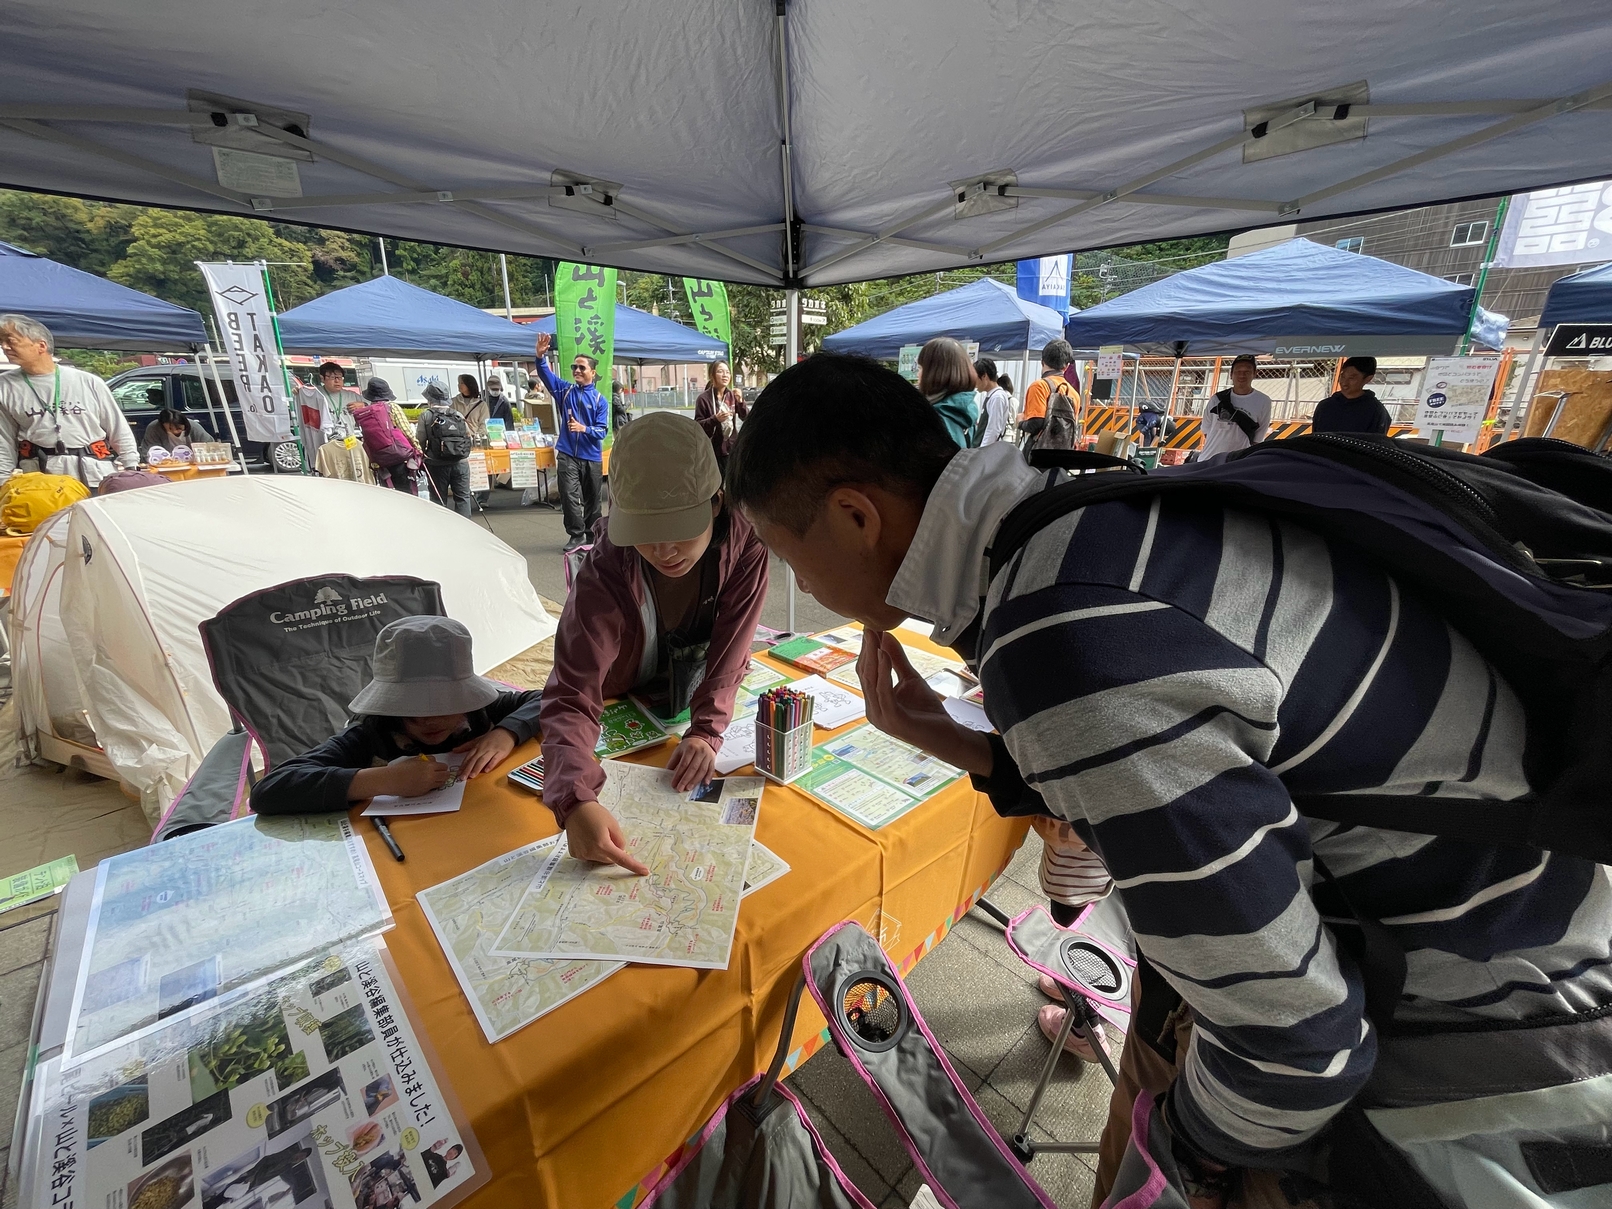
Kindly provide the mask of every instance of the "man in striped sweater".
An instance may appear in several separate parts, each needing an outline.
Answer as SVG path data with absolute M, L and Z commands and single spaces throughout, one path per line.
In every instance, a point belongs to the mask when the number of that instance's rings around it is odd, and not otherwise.
M 1509 799 L 1523 796 L 1525 719 L 1516 696 L 1458 630 L 1361 552 L 1256 513 L 1147 498 L 1098 504 L 1048 525 L 987 584 L 987 549 L 1002 518 L 1050 479 L 1000 448 L 956 452 L 917 393 L 891 372 L 855 358 L 819 355 L 784 374 L 760 396 L 728 467 L 728 492 L 819 602 L 879 632 L 913 616 L 977 664 L 996 735 L 957 727 L 889 638 L 865 642 L 861 674 L 874 724 L 967 770 L 1003 813 L 1044 813 L 1073 823 L 1108 865 L 1146 959 L 1191 1012 L 1162 1112 L 1195 1204 L 1218 1205 L 1242 1168 L 1297 1171 L 1324 1178 L 1329 1125 L 1350 1102 L 1366 1103 L 1390 1164 L 1408 1157 L 1447 1205 L 1588 1204 L 1612 1191 L 1612 1156 L 1603 1122 L 1612 1117 L 1612 883 L 1607 869 L 1581 859 L 1306 819 L 1292 795 L 1361 791 Z M 1382 921 L 1405 954 L 1407 973 L 1387 1037 L 1367 1017 L 1357 917 Z M 1133 1079 L 1142 1046 L 1125 1050 Z M 1111 1146 L 1098 1185 L 1114 1177 Z

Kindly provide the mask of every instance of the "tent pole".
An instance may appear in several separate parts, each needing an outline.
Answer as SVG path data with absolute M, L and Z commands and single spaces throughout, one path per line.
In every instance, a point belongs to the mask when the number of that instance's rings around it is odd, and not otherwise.
M 513 322 L 511 295 L 507 267 L 507 254 L 499 253 L 499 259 L 504 301 L 505 316 L 507 320 Z
M 1031 355 L 1032 351 L 1027 348 L 1023 360 L 1022 376 L 1018 384 L 1018 411 L 1022 414 L 1023 407 L 1029 384 L 1032 370 Z
M 1174 415 L 1176 397 L 1182 366 L 1182 357 L 1178 354 L 1175 359 L 1171 385 L 1166 410 L 1167 416 Z
M 799 289 L 791 288 L 786 290 L 786 331 L 785 370 L 796 364 L 799 358 L 800 338 L 799 305 Z M 787 628 L 791 633 L 795 632 L 797 623 L 796 606 L 796 577 L 794 568 L 790 565 L 787 577 Z M 780 18 L 780 37 L 782 34 L 782 18 Z
M 383 271 L 383 276 L 389 276 L 389 268 L 387 260 L 384 237 L 378 237 L 378 241 Z
M 244 447 L 241 443 L 228 402 L 221 378 L 218 372 L 216 356 L 210 343 L 206 349 L 209 364 L 230 434 L 240 461 L 243 476 L 249 475 Z M 204 394 L 207 393 L 205 379 L 203 383 Z

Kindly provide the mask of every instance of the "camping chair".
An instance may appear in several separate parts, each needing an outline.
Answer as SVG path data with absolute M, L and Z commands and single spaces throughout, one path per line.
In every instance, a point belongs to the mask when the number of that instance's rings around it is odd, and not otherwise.
M 792 1094 L 777 1081 L 791 1044 L 800 997 L 807 989 L 826 1017 L 834 1044 L 866 1082 L 897 1131 L 937 1202 L 946 1209 L 1051 1209 L 1055 1204 L 1022 1167 L 959 1079 L 876 940 L 856 924 L 847 921 L 826 932 L 803 956 L 803 972 L 790 997 L 776 1053 L 769 1070 L 730 1097 L 646 1198 L 644 1209 L 870 1209 L 872 1204 L 841 1172 Z
M 1010 1146 L 1025 1163 L 1038 1152 L 1065 1153 L 1097 1153 L 1097 1142 L 1032 1141 L 1029 1131 L 1035 1114 L 1054 1074 L 1072 1028 L 1079 1027 L 1112 1083 L 1118 1084 L 1117 1073 L 1097 1025 L 1104 1018 L 1124 1032 L 1129 1031 L 1132 978 L 1137 964 L 1135 946 L 1128 919 L 1116 894 L 1088 904 L 1068 930 L 1054 923 L 1044 906 L 1035 906 L 1005 923 L 1008 946 L 1031 968 L 1052 978 L 1061 992 L 1067 1012 Z
M 267 588 L 235 601 L 199 627 L 216 687 L 229 709 L 233 728 L 214 745 L 157 825 L 153 843 L 243 815 L 253 781 L 252 748 L 256 744 L 266 769 L 328 740 L 348 723 L 348 705 L 369 680 L 375 639 L 384 626 L 404 616 L 443 614 L 440 585 L 408 576 L 357 577 L 335 574 L 302 579 Z

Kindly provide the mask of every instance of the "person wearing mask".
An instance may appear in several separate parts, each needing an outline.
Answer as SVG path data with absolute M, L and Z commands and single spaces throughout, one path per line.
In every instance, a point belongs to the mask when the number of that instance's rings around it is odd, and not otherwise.
M 1376 358 L 1368 356 L 1354 356 L 1344 361 L 1338 376 L 1338 389 L 1316 406 L 1311 427 L 1311 432 L 1348 432 L 1387 435 L 1391 424 L 1391 416 L 1373 392 L 1365 387 L 1373 380 L 1377 367 Z
M 23 314 L 0 314 L 0 350 L 17 368 L 0 374 L 0 481 L 32 465 L 43 472 L 74 477 L 92 489 L 116 469 L 132 470 L 138 465 L 139 453 L 133 432 L 105 382 L 96 375 L 55 360 L 54 336 L 45 325 Z
M 980 394 L 978 406 L 979 416 L 972 443 L 974 447 L 988 446 L 1003 438 L 1012 404 L 1011 396 L 997 381 L 996 365 L 992 360 L 982 358 L 974 363 L 977 390 Z
M 606 524 L 582 562 L 558 623 L 553 669 L 543 693 L 540 717 L 545 767 L 544 800 L 568 835 L 571 856 L 615 864 L 642 875 L 648 870 L 630 854 L 619 822 L 597 799 L 606 777 L 594 754 L 605 700 L 632 692 L 666 718 L 688 710 L 692 721 L 669 761 L 679 793 L 710 780 L 738 690 L 749 666 L 750 646 L 767 592 L 768 554 L 746 520 L 726 506 L 712 442 L 693 419 L 656 410 L 638 418 L 618 435 L 612 451 L 612 507 Z
M 571 369 L 574 380 L 562 379 L 547 363 L 547 355 L 553 345 L 553 336 L 545 332 L 536 337 L 537 370 L 546 388 L 555 401 L 559 435 L 556 445 L 557 472 L 560 488 L 563 519 L 568 536 L 566 552 L 589 543 L 601 514 L 602 474 L 602 443 L 608 431 L 609 406 L 596 385 L 597 359 L 579 352 L 573 359 Z
M 973 365 L 962 345 L 950 337 L 937 337 L 924 345 L 918 356 L 916 385 L 938 412 L 947 431 L 960 448 L 970 447 L 978 415 L 976 392 L 977 380 Z
M 1032 439 L 1040 435 L 1047 422 L 1049 401 L 1055 393 L 1070 398 L 1070 409 L 1072 413 L 1079 400 L 1078 387 L 1072 387 L 1063 374 L 1073 361 L 1073 350 L 1066 340 L 1056 339 L 1047 344 L 1041 355 L 1041 376 L 1027 387 L 1022 415 L 1018 425 L 1021 432 Z M 1067 448 L 1072 446 L 1059 445 L 1054 447 Z
M 1249 354 L 1241 354 L 1234 359 L 1231 369 L 1232 387 L 1216 393 L 1203 419 L 1202 427 L 1204 442 L 1196 460 L 1202 461 L 1220 455 L 1246 449 L 1266 439 L 1269 434 L 1272 403 L 1270 397 L 1252 386 L 1256 369 L 1256 358 Z
M 503 378 L 499 375 L 494 373 L 487 379 L 484 398 L 486 420 L 503 422 L 507 433 L 515 428 L 517 423 L 510 398 L 505 394 Z
M 215 439 L 196 421 L 188 418 L 176 410 L 164 408 L 157 418 L 148 424 L 140 441 L 140 453 L 143 458 L 151 447 L 158 446 L 169 451 L 180 445 L 190 446 L 198 442 L 210 442 Z
M 718 360 L 708 366 L 708 384 L 696 401 L 694 417 L 711 441 L 719 468 L 725 469 L 728 455 L 743 419 L 749 415 L 749 408 L 740 391 L 730 388 L 732 376 L 730 366 L 726 361 Z
M 427 405 L 416 424 L 416 442 L 423 452 L 425 469 L 430 479 L 434 499 L 467 518 L 472 516 L 468 460 L 473 444 L 465 419 L 457 409 L 450 406 L 446 393 L 432 381 L 423 392 Z

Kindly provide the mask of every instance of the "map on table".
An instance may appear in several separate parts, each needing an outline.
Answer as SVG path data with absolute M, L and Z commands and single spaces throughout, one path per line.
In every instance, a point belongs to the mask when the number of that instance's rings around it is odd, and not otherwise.
M 815 747 L 812 767 L 793 784 L 871 830 L 877 830 L 907 813 L 962 777 L 963 772 L 866 724 Z
M 962 660 L 903 645 L 903 652 L 916 671 L 926 680 L 940 672 L 966 670 Z M 862 691 L 856 663 L 850 663 L 836 669 L 829 674 L 829 680 Z
M 207 1003 L 198 1012 L 166 1020 L 138 1040 L 125 1041 L 66 1069 L 54 1058 L 40 1066 L 28 1108 L 23 1204 L 139 1209 L 290 1209 L 294 1206 L 443 1207 L 486 1180 L 486 1167 L 469 1130 L 456 1123 L 441 1074 L 427 1057 L 378 941 L 364 939 L 314 951 L 299 965 Z
M 248 817 L 109 858 L 99 865 L 63 1056 L 70 1065 L 100 1049 L 236 988 L 305 959 L 311 952 L 389 928 L 393 922 L 365 848 L 345 816 Z
M 563 837 L 555 836 L 508 853 L 416 896 L 489 1042 L 501 1040 L 621 970 L 625 962 L 576 959 L 557 961 L 495 956 L 492 945 L 510 919 L 526 890 L 564 851 Z M 758 842 L 753 841 L 744 896 L 788 873 L 789 866 Z
M 620 821 L 630 852 L 650 869 L 649 877 L 635 877 L 621 869 L 564 856 L 533 881 L 491 950 L 498 956 L 559 960 L 583 957 L 702 968 L 727 969 L 751 843 L 765 783 L 764 777 L 720 777 L 684 795 L 674 791 L 669 770 L 604 760 L 607 780 L 597 799 Z

